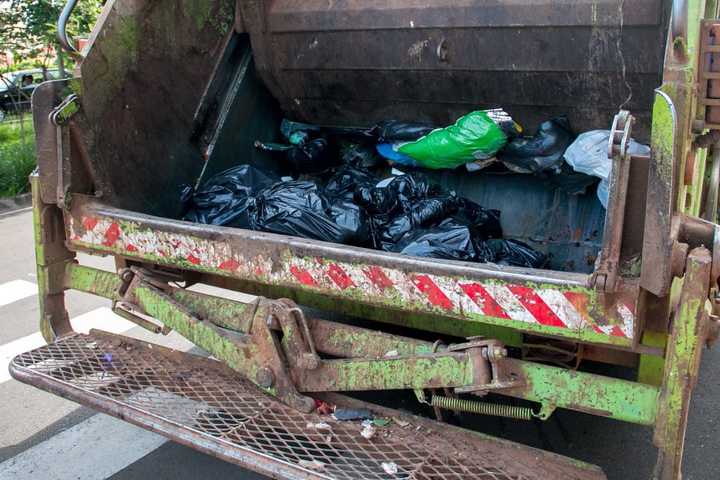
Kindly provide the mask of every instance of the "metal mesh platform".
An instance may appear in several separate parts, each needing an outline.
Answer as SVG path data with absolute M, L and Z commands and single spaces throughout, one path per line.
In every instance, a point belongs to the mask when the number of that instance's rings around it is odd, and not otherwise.
M 275 478 L 301 479 L 426 480 L 465 479 L 491 480 L 580 479 L 605 479 L 598 467 L 582 464 L 563 457 L 374 406 L 369 407 L 381 416 L 396 418 L 385 426 L 377 427 L 375 436 L 363 438 L 361 422 L 340 422 L 327 415 L 301 414 L 268 397 L 218 362 L 131 339 L 95 331 L 88 335 L 74 335 L 15 358 L 10 367 L 11 374 L 19 380 L 162 434 L 173 440 Z M 357 401 L 336 396 L 334 402 L 357 406 Z

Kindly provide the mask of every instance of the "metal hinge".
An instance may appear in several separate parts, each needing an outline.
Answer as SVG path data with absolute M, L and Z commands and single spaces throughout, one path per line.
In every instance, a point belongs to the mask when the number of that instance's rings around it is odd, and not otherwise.
M 631 157 L 628 152 L 632 129 L 635 119 L 627 110 L 621 110 L 614 118 L 608 145 L 608 155 L 612 162 L 612 167 L 610 187 L 610 194 L 604 229 L 604 245 L 599 257 L 597 267 L 590 281 L 592 286 L 603 292 L 610 293 L 616 291 L 619 275 L 619 266 L 623 232 L 623 227 L 630 172 Z

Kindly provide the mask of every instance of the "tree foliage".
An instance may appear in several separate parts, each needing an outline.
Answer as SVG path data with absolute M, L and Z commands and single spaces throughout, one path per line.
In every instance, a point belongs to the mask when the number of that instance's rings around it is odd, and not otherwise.
M 57 32 L 56 22 L 65 3 L 65 0 L 0 0 L 0 51 L 11 52 L 17 61 L 37 60 L 48 56 L 48 52 L 58 49 Z M 79 0 L 67 27 L 68 32 L 71 37 L 84 36 L 88 35 L 94 24 L 103 2 L 99 0 Z

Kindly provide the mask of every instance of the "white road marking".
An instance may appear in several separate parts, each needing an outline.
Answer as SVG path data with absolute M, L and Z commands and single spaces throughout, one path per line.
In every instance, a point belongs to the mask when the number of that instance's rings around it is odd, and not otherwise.
M 71 323 L 75 331 L 82 333 L 87 333 L 94 328 L 117 334 L 122 333 L 134 327 L 134 324 L 114 314 L 110 308 L 102 307 L 71 319 Z M 40 347 L 46 344 L 40 332 L 35 333 L 0 346 L 0 384 L 11 379 L 8 369 L 10 361 L 16 356 L 20 354 Z
M 14 280 L 12 281 L 0 284 L 0 307 L 37 294 L 37 284 L 23 280 Z
M 144 430 L 107 415 L 98 414 L 0 464 L 0 477 L 4 480 L 32 480 L 36 479 L 55 480 L 105 480 L 158 448 L 167 441 L 164 437 Z

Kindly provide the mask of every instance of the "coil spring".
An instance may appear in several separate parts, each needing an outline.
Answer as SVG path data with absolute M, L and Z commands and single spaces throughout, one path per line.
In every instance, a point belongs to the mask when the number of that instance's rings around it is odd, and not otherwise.
M 430 403 L 431 406 L 449 410 L 459 411 L 484 415 L 496 416 L 524 420 L 531 420 L 537 416 L 532 408 L 500 404 L 495 404 L 442 396 L 432 395 Z

